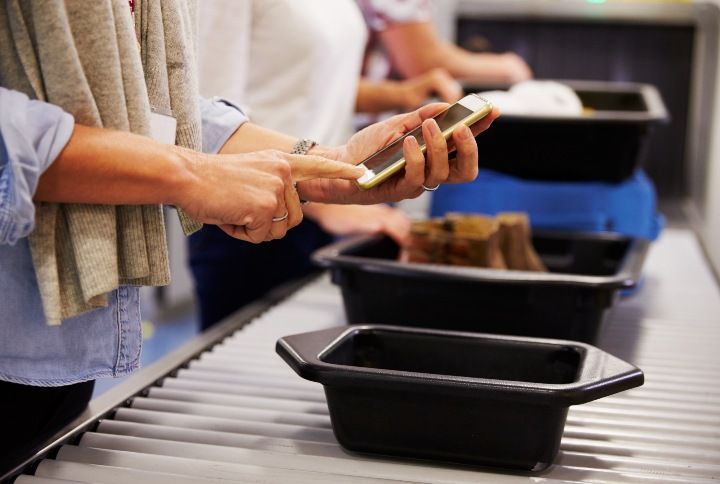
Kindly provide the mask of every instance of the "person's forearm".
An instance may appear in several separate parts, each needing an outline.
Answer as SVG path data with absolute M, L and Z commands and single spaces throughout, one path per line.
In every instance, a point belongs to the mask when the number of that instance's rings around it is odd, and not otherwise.
M 403 77 L 412 78 L 436 67 L 446 67 L 448 60 L 445 56 L 447 48 L 446 42 L 438 36 L 432 25 L 426 22 L 395 24 L 380 33 L 381 41 L 391 57 L 394 66 Z
M 487 71 L 488 65 L 479 64 L 475 59 L 482 55 L 476 55 L 466 51 L 442 39 L 429 23 L 420 22 L 394 25 L 381 34 L 383 43 L 389 51 L 395 66 L 404 77 L 414 77 L 436 67 L 444 68 L 455 78 L 475 77 L 488 75 L 493 78 L 497 74 Z
M 220 150 L 219 154 L 238 154 L 266 150 L 277 150 L 287 153 L 291 152 L 298 139 L 251 123 L 245 123 L 237 129 Z M 332 159 L 337 159 L 338 155 L 335 148 L 320 145 L 316 145 L 306 154 L 320 156 Z
M 404 108 L 407 103 L 404 97 L 404 93 L 401 83 L 394 81 L 371 81 L 363 78 L 359 81 L 356 100 L 356 112 L 369 113 L 375 114 L 386 111 Z
M 476 78 L 478 77 L 495 79 L 502 75 L 488 60 L 498 55 L 494 54 L 478 54 L 467 51 L 451 43 L 447 42 L 442 39 L 437 40 L 442 44 L 438 47 L 437 62 L 449 72 L 454 78 Z
M 219 154 L 236 154 L 273 149 L 285 152 L 290 152 L 298 139 L 260 126 L 249 122 L 241 125 L 226 142 L 220 150 Z
M 98 128 L 76 125 L 68 144 L 41 177 L 34 199 L 43 202 L 122 205 L 143 204 L 176 204 L 183 185 L 193 176 L 188 168 L 189 156 L 195 156 L 193 152 L 159 143 L 149 138 L 129 133 Z
M 519 81 L 531 78 L 532 73 L 523 60 L 514 54 L 472 53 L 442 39 L 437 33 L 432 25 L 426 22 L 393 25 L 381 33 L 381 40 L 388 51 L 397 70 L 405 77 L 413 77 L 437 67 L 443 68 L 456 79 L 474 79 L 489 83 L 496 82 L 502 83 Z
M 487 83 L 498 82 L 498 83 L 515 82 L 525 77 L 530 78 L 530 73 L 526 76 L 520 71 L 519 61 L 513 54 L 482 53 L 470 52 L 450 43 L 444 42 L 443 53 L 440 57 L 443 67 L 447 69 L 450 74 L 457 79 L 471 79 L 480 80 Z

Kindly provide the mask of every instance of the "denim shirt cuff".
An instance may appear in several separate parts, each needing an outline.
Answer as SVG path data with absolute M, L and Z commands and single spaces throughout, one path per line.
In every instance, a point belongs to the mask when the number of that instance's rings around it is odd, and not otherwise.
M 41 176 L 54 161 L 67 144 L 74 129 L 74 120 L 72 116 L 56 106 L 29 98 L 20 92 L 0 88 L 0 171 L 0 244 L 15 244 L 20 238 L 27 237 L 34 227 L 35 209 L 33 198 Z
M 239 107 L 230 101 L 219 97 L 209 98 L 200 98 L 200 106 L 202 121 L 202 152 L 209 154 L 217 154 L 233 133 L 244 123 L 248 121 L 247 117 Z

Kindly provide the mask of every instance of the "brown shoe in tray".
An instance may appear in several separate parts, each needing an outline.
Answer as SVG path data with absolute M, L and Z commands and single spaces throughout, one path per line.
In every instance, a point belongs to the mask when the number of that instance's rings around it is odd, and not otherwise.
M 546 271 L 545 267 L 532 246 L 530 226 L 527 215 L 522 213 L 509 213 L 501 214 L 496 218 L 479 215 L 450 213 L 443 219 L 433 219 L 414 223 L 408 243 L 401 253 L 401 260 L 406 262 L 446 264 L 450 265 L 535 271 Z

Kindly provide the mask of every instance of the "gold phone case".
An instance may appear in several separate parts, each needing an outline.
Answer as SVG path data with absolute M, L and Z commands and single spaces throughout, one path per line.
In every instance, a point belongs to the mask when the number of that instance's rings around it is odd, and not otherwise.
M 372 178 L 366 182 L 355 182 L 362 190 L 368 190 L 382 183 L 402 169 L 405 165 L 405 158 L 401 159 Z M 456 124 L 442 132 L 443 137 L 448 141 L 458 125 L 463 124 L 467 126 L 471 126 L 489 114 L 493 108 L 492 104 L 488 102 L 481 110 L 474 112 Z M 424 156 L 426 153 L 426 145 L 422 144 L 420 148 Z

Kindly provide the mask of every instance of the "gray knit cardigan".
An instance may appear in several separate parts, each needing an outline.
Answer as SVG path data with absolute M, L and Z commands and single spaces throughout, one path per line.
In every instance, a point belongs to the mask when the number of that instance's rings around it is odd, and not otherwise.
M 148 136 L 151 107 L 174 114 L 178 122 L 176 144 L 196 150 L 201 148 L 201 140 L 196 72 L 195 1 L 181 0 L 136 0 L 134 19 L 126 0 L 0 0 L 0 85 L 57 105 L 73 115 L 79 124 L 117 129 Z M 170 277 L 162 209 L 158 206 L 119 206 L 36 203 L 36 226 L 30 237 L 30 246 L 45 315 L 49 324 L 60 324 L 62 320 L 107 304 L 108 293 L 123 285 L 166 285 Z M 186 233 L 196 230 L 200 225 L 181 215 Z

